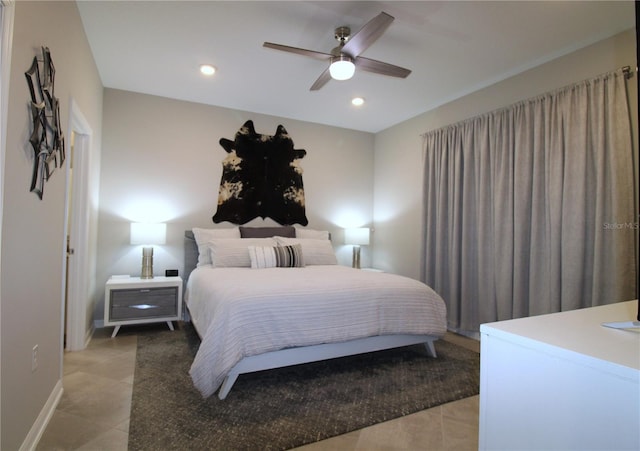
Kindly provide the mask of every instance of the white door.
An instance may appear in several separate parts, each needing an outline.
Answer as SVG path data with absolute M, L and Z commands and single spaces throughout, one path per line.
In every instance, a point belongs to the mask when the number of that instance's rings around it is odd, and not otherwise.
M 72 99 L 70 107 L 69 127 L 66 159 L 68 177 L 67 183 L 65 209 L 66 225 L 63 239 L 64 271 L 62 302 L 63 306 L 62 324 L 64 340 L 64 349 L 71 351 L 84 350 L 92 332 L 90 285 L 89 244 L 90 220 L 90 187 L 89 178 L 91 154 L 91 140 L 92 130 L 76 104 Z

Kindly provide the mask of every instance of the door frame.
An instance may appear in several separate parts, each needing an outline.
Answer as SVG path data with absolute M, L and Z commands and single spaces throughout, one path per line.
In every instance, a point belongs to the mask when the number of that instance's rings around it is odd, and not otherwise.
M 69 123 L 67 135 L 67 155 L 72 155 L 73 162 L 73 180 L 69 177 L 71 166 L 71 158 L 66 159 L 67 176 L 65 202 L 65 221 L 63 241 L 62 307 L 61 330 L 61 349 L 65 349 L 64 339 L 66 331 L 66 351 L 78 351 L 86 347 L 93 331 L 93 323 L 87 319 L 87 309 L 91 297 L 89 292 L 90 270 L 89 250 L 90 246 L 91 191 L 90 187 L 91 149 L 93 132 L 88 122 L 73 98 L 70 98 Z M 68 270 L 70 276 L 67 280 L 67 237 L 69 233 L 69 220 L 71 224 L 71 233 L 69 247 L 75 251 L 69 259 Z M 72 132 L 75 136 L 73 155 L 70 150 Z M 67 220 L 69 213 L 71 207 L 71 218 Z
M 0 93 L 0 249 L 2 242 L 3 204 L 6 143 L 9 86 L 13 33 L 14 15 L 14 4 L 13 0 L 0 0 Z M 0 313 L 2 309 L 1 288 L 0 288 Z M 0 417 L 2 412 L 2 404 L 0 398 Z M 1 325 L 0 327 L 0 344 L 2 339 Z M 0 347 L 0 362 L 1 360 L 1 345 Z M 2 432 L 0 424 L 0 437 Z

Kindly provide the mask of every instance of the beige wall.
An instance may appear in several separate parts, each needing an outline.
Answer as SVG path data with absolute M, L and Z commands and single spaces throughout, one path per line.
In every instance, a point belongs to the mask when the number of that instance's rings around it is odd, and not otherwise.
M 420 270 L 420 256 L 419 251 L 422 210 L 422 141 L 421 134 L 477 115 L 497 109 L 551 90 L 625 66 L 636 67 L 635 28 L 605 40 L 468 95 L 376 134 L 375 142 L 374 221 L 375 229 L 373 266 L 418 279 Z M 635 141 L 636 163 L 638 154 L 637 137 L 637 75 L 628 82 L 631 101 Z
M 15 2 L 15 15 L 9 96 L 5 169 L 3 185 L 1 310 L 1 449 L 6 450 L 18 449 L 26 439 L 61 378 L 62 346 L 62 282 L 64 250 L 64 224 L 66 169 L 57 169 L 45 186 L 43 201 L 29 191 L 33 161 L 32 150 L 28 142 L 31 126 L 29 120 L 29 92 L 24 75 L 35 55 L 41 55 L 40 46 L 49 46 L 56 69 L 55 94 L 59 99 L 62 127 L 67 134 L 70 100 L 74 99 L 93 129 L 95 161 L 99 161 L 102 100 L 102 86 L 84 32 L 75 2 L 19 2 Z M 31 372 L 31 352 L 35 344 L 39 346 L 37 371 Z
M 296 149 L 305 149 L 307 153 L 300 163 L 303 172 L 308 228 L 328 230 L 332 233 L 339 261 L 350 266 L 351 250 L 343 245 L 343 227 L 371 225 L 373 206 L 373 134 L 304 122 L 111 89 L 106 89 L 104 96 L 104 135 L 102 153 L 98 253 L 97 288 L 102 287 L 110 275 L 119 274 L 140 275 L 141 248 L 129 245 L 129 225 L 131 221 L 144 221 L 150 215 L 156 221 L 167 222 L 167 244 L 154 249 L 154 270 L 156 275 L 163 275 L 165 269 L 183 269 L 183 231 L 195 227 L 229 227 L 230 223 L 214 224 L 211 218 L 215 213 L 223 160 L 227 154 L 219 143 L 220 138 L 234 139 L 236 132 L 248 120 L 253 120 L 257 133 L 273 135 L 281 123 L 292 138 Z M 94 312 L 98 324 L 103 319 L 103 294 Z M 247 225 L 273 224 L 273 221 L 257 219 Z M 368 265 L 369 255 L 364 254 L 363 263 Z

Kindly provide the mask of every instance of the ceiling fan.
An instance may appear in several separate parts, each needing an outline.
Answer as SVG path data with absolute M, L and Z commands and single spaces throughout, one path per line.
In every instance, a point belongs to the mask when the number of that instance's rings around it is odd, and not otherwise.
M 347 26 L 342 26 L 335 29 L 335 37 L 339 44 L 329 53 L 320 52 L 268 42 L 264 42 L 263 47 L 299 54 L 324 61 L 330 61 L 330 65 L 326 68 L 310 88 L 311 91 L 319 90 L 332 78 L 338 80 L 346 80 L 352 77 L 356 68 L 370 72 L 394 77 L 405 78 L 410 74 L 411 70 L 390 64 L 359 56 L 382 35 L 393 21 L 395 17 L 383 12 L 362 27 L 358 32 L 351 36 L 351 29 Z

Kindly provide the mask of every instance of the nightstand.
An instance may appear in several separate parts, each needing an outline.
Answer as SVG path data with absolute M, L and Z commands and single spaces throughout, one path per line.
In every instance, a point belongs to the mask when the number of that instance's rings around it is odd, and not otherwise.
M 105 288 L 105 303 L 104 326 L 115 326 L 111 338 L 115 337 L 122 325 L 162 322 L 166 322 L 170 330 L 174 330 L 172 321 L 181 319 L 182 307 L 182 279 L 178 277 L 155 277 L 151 279 L 142 279 L 138 277 L 132 277 L 116 278 L 112 277 L 107 282 Z

